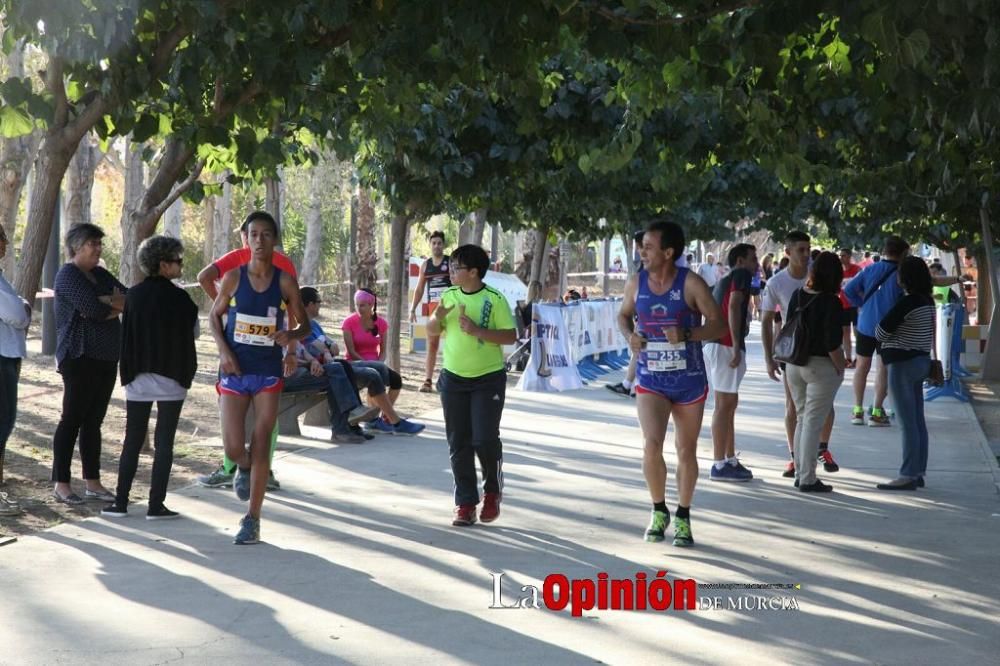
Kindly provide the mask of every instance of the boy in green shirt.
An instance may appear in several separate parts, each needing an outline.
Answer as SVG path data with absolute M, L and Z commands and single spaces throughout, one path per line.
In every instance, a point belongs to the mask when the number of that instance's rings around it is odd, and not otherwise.
M 502 346 L 516 342 L 516 330 L 509 305 L 502 293 L 482 283 L 489 266 L 489 257 L 480 246 L 464 245 L 452 252 L 450 266 L 452 287 L 444 291 L 428 325 L 429 335 L 443 335 L 443 368 L 437 384 L 443 408 L 452 469 L 455 481 L 455 504 L 453 526 L 468 526 L 476 522 L 476 508 L 479 503 L 478 481 L 475 464 L 477 456 L 484 475 L 484 498 L 479 520 L 492 523 L 499 515 L 502 496 L 502 448 L 499 431 L 504 402 L 507 376 Z

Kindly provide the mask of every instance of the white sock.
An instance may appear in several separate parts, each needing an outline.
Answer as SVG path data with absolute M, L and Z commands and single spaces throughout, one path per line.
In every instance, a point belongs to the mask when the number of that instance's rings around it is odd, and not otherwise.
M 632 382 L 627 379 L 623 379 L 621 383 L 623 387 L 627 390 L 631 390 L 632 386 Z
M 724 458 L 725 459 L 714 461 L 714 467 L 719 470 L 723 469 L 726 464 L 729 460 Z

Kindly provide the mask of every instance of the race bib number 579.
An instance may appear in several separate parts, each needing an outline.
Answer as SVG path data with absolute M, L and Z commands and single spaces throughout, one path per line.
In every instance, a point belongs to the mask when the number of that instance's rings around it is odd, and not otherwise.
M 274 346 L 274 341 L 268 336 L 276 330 L 277 326 L 276 317 L 262 317 L 249 315 L 237 312 L 234 333 L 234 341 L 238 343 L 257 346 Z

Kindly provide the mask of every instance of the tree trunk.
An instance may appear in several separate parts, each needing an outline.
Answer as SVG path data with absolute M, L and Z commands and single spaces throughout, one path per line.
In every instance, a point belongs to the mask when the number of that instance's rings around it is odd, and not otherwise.
M 348 282 L 346 292 L 345 300 L 349 300 L 356 288 L 354 269 L 357 263 L 358 253 L 358 197 L 355 191 L 350 198 L 349 228 L 348 249 L 348 255 L 345 262 L 345 276 L 344 281 Z
M 981 373 L 983 380 L 994 381 L 1000 379 L 1000 341 L 993 331 L 994 324 L 1000 320 L 1000 312 L 998 312 L 1000 289 L 994 252 L 994 242 L 989 211 L 984 205 L 980 210 L 981 229 L 983 241 L 983 260 L 978 263 L 978 271 L 979 279 L 977 311 L 980 324 L 985 313 L 989 320 L 990 328 L 982 364 Z M 983 300 L 984 288 L 987 284 L 991 297 L 987 303 Z M 961 335 L 960 326 L 956 334 Z M 982 279 L 985 271 L 987 280 Z
M 212 221 L 215 226 L 213 231 L 214 257 L 220 257 L 231 249 L 231 235 L 233 227 L 232 214 L 233 187 L 230 182 L 224 182 L 221 199 L 216 202 L 215 213 Z M 228 177 L 230 172 L 226 171 L 224 175 Z
M 302 285 L 308 285 L 317 283 L 323 232 L 321 204 L 323 191 L 325 184 L 323 165 L 315 165 L 312 170 L 310 182 L 310 197 L 308 209 L 306 215 L 306 233 L 305 248 L 300 280 Z
M 126 152 L 127 157 L 125 191 L 121 224 L 123 236 L 123 247 L 119 280 L 128 287 L 141 279 L 135 252 L 141 242 L 153 234 L 160 219 L 166 211 L 197 179 L 205 163 L 198 161 L 184 179 L 180 179 L 195 153 L 195 149 L 185 145 L 178 139 L 169 139 L 164 148 L 155 173 L 147 187 L 143 187 L 141 152 L 141 145 L 133 145 L 129 142 Z M 138 198 L 133 198 L 136 191 L 138 187 Z
M 368 190 L 360 185 L 357 186 L 357 251 L 354 269 L 354 281 L 357 288 L 365 287 L 375 288 L 377 280 L 377 266 L 378 260 L 376 252 L 375 231 L 375 213 L 370 194 Z
M 265 210 L 271 214 L 277 223 L 280 231 L 282 228 L 282 216 L 283 198 L 282 175 L 280 169 L 274 177 L 268 178 L 264 180 L 265 190 Z
M 548 275 L 548 241 L 546 228 L 532 230 L 533 237 L 532 260 L 528 286 L 528 298 L 529 302 L 539 301 Z
M 66 228 L 85 223 L 91 223 L 92 196 L 95 172 L 103 157 L 97 143 L 96 137 L 92 134 L 88 133 L 79 143 L 66 173 L 64 207 L 64 224 Z
M 216 208 L 220 197 L 214 196 L 206 196 L 204 200 L 202 209 L 203 213 L 202 221 L 205 231 L 203 250 L 203 264 L 207 264 L 219 256 L 215 254 L 215 236 L 216 232 L 215 227 Z
M 495 265 L 500 260 L 499 255 L 499 249 L 501 229 L 499 224 L 495 223 L 491 225 L 491 240 L 490 253 L 491 263 Z
M 389 366 L 398 371 L 400 364 L 400 343 L 402 314 L 405 307 L 403 303 L 406 295 L 402 288 L 402 279 L 407 272 L 408 262 L 406 251 L 410 220 L 408 215 L 395 215 L 391 222 L 388 299 L 389 303 L 387 316 L 388 322 L 388 346 L 386 358 Z
M 473 212 L 471 216 L 473 224 L 470 237 L 468 242 L 477 245 L 482 246 L 483 242 L 483 238 L 487 221 L 487 208 L 481 208 Z
M 139 227 L 141 215 L 140 206 L 143 192 L 145 188 L 145 166 L 141 156 L 143 144 L 133 142 L 130 137 L 126 140 L 125 153 L 125 175 L 122 214 L 120 220 L 122 236 L 122 251 L 118 278 L 125 286 L 131 286 L 142 279 L 137 260 L 136 252 L 141 241 Z
M 559 295 L 565 294 L 568 289 L 568 278 L 570 250 L 569 244 L 566 240 L 561 240 L 558 245 L 559 249 Z
M 16 280 L 16 226 L 22 192 L 29 175 L 34 157 L 41 139 L 41 132 L 35 131 L 28 135 L 0 140 L 0 223 L 9 241 L 9 250 L 0 262 L 0 268 L 8 280 L 12 282 Z M 24 43 L 22 39 L 14 48 L 7 59 L 8 77 L 24 77 Z
M 75 148 L 75 141 L 67 141 L 58 131 L 50 130 L 44 138 L 36 159 L 30 199 L 28 220 L 21 250 L 21 261 L 14 284 L 15 290 L 33 305 L 37 291 L 59 197 L 61 182 Z
M 178 239 L 182 238 L 183 204 L 181 199 L 177 199 L 168 208 L 164 216 L 164 224 L 163 233 L 168 236 Z

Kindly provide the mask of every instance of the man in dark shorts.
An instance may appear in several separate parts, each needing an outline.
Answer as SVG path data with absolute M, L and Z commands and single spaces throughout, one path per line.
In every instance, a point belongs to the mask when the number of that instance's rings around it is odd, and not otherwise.
M 239 466 L 232 486 L 238 497 L 249 502 L 249 508 L 234 539 L 235 544 L 254 544 L 260 541 L 260 515 L 269 472 L 270 438 L 276 419 L 285 370 L 282 351 L 292 340 L 301 340 L 309 334 L 308 317 L 302 304 L 297 281 L 289 274 L 273 266 L 273 254 L 279 231 L 275 220 L 266 212 L 258 211 L 247 217 L 247 235 L 252 256 L 249 263 L 224 275 L 209 317 L 210 326 L 220 354 L 221 367 L 219 387 L 226 454 Z M 252 402 L 255 416 L 249 451 L 245 448 L 245 419 Z M 286 325 L 286 315 L 290 311 L 297 323 L 291 330 Z
M 428 237 L 433 255 L 425 261 L 421 268 L 410 312 L 410 322 L 416 322 L 417 310 L 425 296 L 428 307 L 427 317 L 432 314 L 434 304 L 438 303 L 444 290 L 451 286 L 449 263 L 451 259 L 444 254 L 445 236 L 442 231 L 434 231 Z M 433 336 L 427 333 L 427 350 L 425 362 L 425 381 L 418 390 L 425 393 L 433 392 L 433 376 L 441 336 Z

